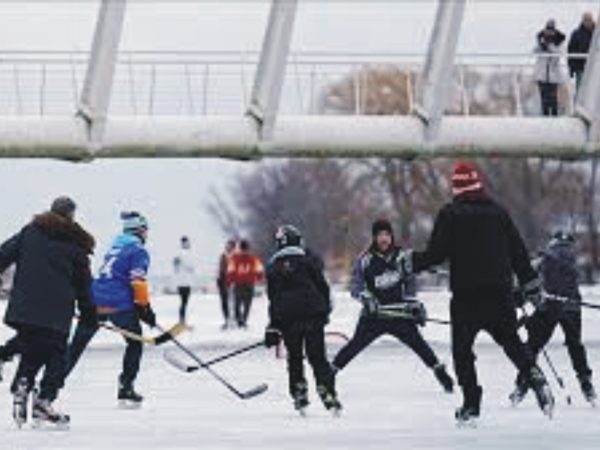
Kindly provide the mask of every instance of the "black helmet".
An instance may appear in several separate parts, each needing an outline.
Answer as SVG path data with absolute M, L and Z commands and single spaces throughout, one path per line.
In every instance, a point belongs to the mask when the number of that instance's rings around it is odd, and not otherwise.
M 562 243 L 574 243 L 575 241 L 574 235 L 570 233 L 565 231 L 559 230 L 554 233 L 553 238 L 554 241 Z
M 299 230 L 295 227 L 291 225 L 283 225 L 279 226 L 275 234 L 275 240 L 276 244 L 279 249 L 291 246 L 302 246 L 303 242 L 302 236 Z

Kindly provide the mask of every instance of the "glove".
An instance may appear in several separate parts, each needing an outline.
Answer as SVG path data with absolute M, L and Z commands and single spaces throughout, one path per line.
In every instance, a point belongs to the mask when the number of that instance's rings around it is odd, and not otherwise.
M 265 332 L 265 339 L 264 339 L 266 348 L 270 348 L 279 345 L 282 336 L 280 330 L 276 329 L 277 328 L 268 327 Z
M 135 306 L 139 319 L 151 327 L 156 327 L 156 316 L 150 305 L 140 305 L 136 304 Z
M 93 329 L 98 328 L 99 322 L 97 312 L 95 306 L 87 306 L 83 308 L 80 308 L 80 312 L 79 323 L 83 326 L 87 328 L 91 328 Z
M 427 313 L 424 304 L 420 302 L 414 302 L 411 306 L 411 311 L 413 319 L 416 324 L 420 326 L 425 326 L 427 319 Z
M 363 292 L 360 296 L 360 300 L 363 306 L 366 315 L 371 316 L 377 315 L 379 311 L 379 304 L 377 300 L 373 295 L 368 292 Z

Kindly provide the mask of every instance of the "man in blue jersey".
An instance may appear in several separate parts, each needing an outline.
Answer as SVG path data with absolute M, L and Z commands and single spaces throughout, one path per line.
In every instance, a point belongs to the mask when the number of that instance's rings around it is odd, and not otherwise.
M 136 212 L 126 212 L 121 214 L 123 225 L 123 232 L 117 236 L 106 256 L 97 276 L 92 285 L 92 296 L 97 309 L 99 321 L 108 320 L 118 327 L 138 335 L 142 334 L 140 320 L 153 328 L 156 324 L 156 318 L 149 301 L 149 290 L 147 276 L 150 260 L 149 255 L 144 245 L 147 238 L 148 224 L 144 216 Z M 123 367 L 119 379 L 118 401 L 122 407 L 140 407 L 144 397 L 134 391 L 134 383 L 139 370 L 142 353 L 142 342 L 126 339 L 126 349 L 123 361 Z M 67 376 L 74 367 L 82 353 L 97 331 L 98 326 L 92 327 L 80 321 L 67 351 Z

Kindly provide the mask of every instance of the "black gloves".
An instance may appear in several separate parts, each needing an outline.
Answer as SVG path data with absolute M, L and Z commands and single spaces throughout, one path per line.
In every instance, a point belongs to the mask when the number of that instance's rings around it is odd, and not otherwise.
M 266 329 L 265 334 L 265 345 L 268 349 L 269 348 L 279 345 L 280 342 L 282 337 L 281 332 L 277 329 L 270 326 Z
M 139 319 L 151 327 L 156 327 L 156 316 L 150 305 L 140 305 L 136 304 L 135 306 Z
M 363 306 L 365 314 L 369 316 L 373 316 L 378 314 L 379 310 L 379 303 L 375 297 L 368 291 L 365 291 L 360 294 L 360 300 Z
M 98 317 L 97 312 L 95 306 L 91 305 L 81 308 L 80 306 L 80 314 L 79 321 L 82 326 L 89 328 L 98 328 Z

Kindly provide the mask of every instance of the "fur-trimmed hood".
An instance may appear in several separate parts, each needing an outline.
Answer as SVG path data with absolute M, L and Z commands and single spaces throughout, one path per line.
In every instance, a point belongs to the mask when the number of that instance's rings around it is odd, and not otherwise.
M 45 234 L 54 239 L 65 241 L 72 242 L 85 250 L 89 254 L 93 253 L 95 245 L 95 238 L 85 230 L 76 222 L 63 217 L 58 214 L 51 212 L 45 212 L 34 217 L 32 221 L 32 225 L 38 228 Z

